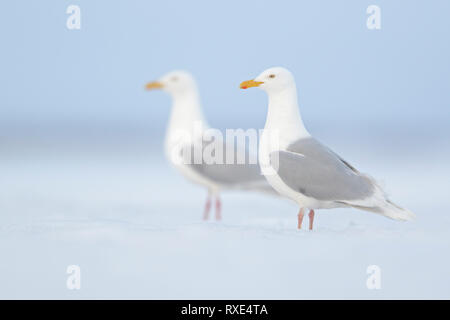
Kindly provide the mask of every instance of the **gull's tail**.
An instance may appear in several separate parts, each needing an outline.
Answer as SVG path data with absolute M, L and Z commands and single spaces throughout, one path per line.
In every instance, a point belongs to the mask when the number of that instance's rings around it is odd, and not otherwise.
M 414 220 L 416 216 L 414 213 L 406 209 L 399 206 L 391 201 L 387 199 L 384 206 L 380 207 L 381 211 L 380 213 L 390 218 L 397 220 L 407 221 Z
M 379 205 L 372 207 L 361 206 L 361 205 L 350 204 L 350 206 L 363 210 L 372 212 L 380 214 L 392 219 L 396 220 L 405 221 L 410 221 L 415 219 L 416 215 L 412 212 L 399 206 L 391 201 L 387 199 Z
M 374 179 L 367 175 L 364 176 L 371 182 L 375 189 L 373 195 L 369 199 L 365 199 L 361 201 L 357 201 L 345 202 L 349 206 L 359 209 L 376 213 L 395 220 L 404 221 L 410 221 L 415 219 L 416 215 L 412 212 L 404 208 L 403 208 L 389 200 L 387 195 Z

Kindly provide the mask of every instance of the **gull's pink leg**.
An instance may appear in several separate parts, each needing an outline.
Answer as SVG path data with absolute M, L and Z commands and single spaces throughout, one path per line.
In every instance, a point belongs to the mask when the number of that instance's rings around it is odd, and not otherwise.
M 220 199 L 218 195 L 216 198 L 216 220 L 221 220 L 221 216 L 222 204 Z
M 211 196 L 209 193 L 206 201 L 205 206 L 203 218 L 203 220 L 208 220 L 209 216 L 209 214 L 211 206 Z
M 304 215 L 304 208 L 301 208 L 298 214 L 298 229 L 301 229 L 303 219 Z
M 309 230 L 313 230 L 314 214 L 315 214 L 314 210 L 311 209 L 309 213 Z

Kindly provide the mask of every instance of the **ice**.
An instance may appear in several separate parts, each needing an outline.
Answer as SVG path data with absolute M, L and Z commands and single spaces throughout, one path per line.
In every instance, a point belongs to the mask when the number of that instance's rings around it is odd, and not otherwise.
M 70 147 L 16 148 L 3 158 L 0 186 L 0 298 L 51 298 L 70 299 L 93 298 L 183 299 L 274 299 L 349 298 L 373 299 L 400 298 L 450 298 L 450 253 L 448 182 L 450 167 L 447 158 L 428 153 L 412 156 L 387 150 L 341 148 L 340 153 L 362 170 L 370 173 L 384 182 L 393 200 L 417 213 L 417 221 L 405 223 L 393 221 L 377 215 L 351 209 L 322 210 L 317 212 L 314 232 L 296 229 L 297 207 L 289 201 L 252 193 L 229 192 L 223 194 L 223 218 L 221 222 L 201 220 L 206 191 L 187 182 L 165 162 L 160 147 L 128 147 L 119 145 L 112 149 L 74 149 Z M 69 290 L 66 286 L 68 265 L 79 265 L 81 269 L 81 290 Z M 381 290 L 369 290 L 366 286 L 368 265 L 378 265 L 381 269 Z

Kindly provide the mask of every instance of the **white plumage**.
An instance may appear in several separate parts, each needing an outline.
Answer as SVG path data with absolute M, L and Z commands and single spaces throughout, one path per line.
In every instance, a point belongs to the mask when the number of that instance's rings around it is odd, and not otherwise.
M 162 77 L 157 81 L 147 84 L 147 89 L 161 89 L 169 93 L 173 100 L 170 117 L 165 139 L 165 149 L 166 157 L 181 174 L 190 181 L 203 186 L 208 189 L 208 196 L 205 207 L 204 219 L 208 218 L 212 196 L 216 197 L 216 218 L 220 219 L 221 204 L 219 194 L 223 190 L 235 189 L 259 191 L 269 193 L 276 194 L 261 173 L 258 163 L 253 164 L 223 163 L 216 164 L 205 162 L 203 158 L 199 164 L 192 158 L 195 153 L 202 155 L 205 147 L 212 141 L 205 141 L 205 132 L 211 129 L 204 117 L 201 107 L 197 86 L 195 80 L 190 73 L 183 71 L 173 71 Z M 237 158 L 237 153 L 246 151 L 227 145 L 222 139 L 213 140 L 223 152 L 225 159 L 227 152 L 233 151 Z
M 295 201 L 301 208 L 299 215 L 299 227 L 301 227 L 304 209 L 310 209 L 310 229 L 312 229 L 312 221 L 314 217 L 314 209 L 345 207 L 352 207 L 377 213 L 396 220 L 410 220 L 414 217 L 413 213 L 396 205 L 388 199 L 379 185 L 370 177 L 360 172 L 328 148 L 312 137 L 306 129 L 301 118 L 298 106 L 296 86 L 292 74 L 284 68 L 277 67 L 266 70 L 253 80 L 245 81 L 241 84 L 241 88 L 258 87 L 266 91 L 269 100 L 267 118 L 259 149 L 259 160 L 263 168 L 263 172 L 272 187 L 283 195 Z

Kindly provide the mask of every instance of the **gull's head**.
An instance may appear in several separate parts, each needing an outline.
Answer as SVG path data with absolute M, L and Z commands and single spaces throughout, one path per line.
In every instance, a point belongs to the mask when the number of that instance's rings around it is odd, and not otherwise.
M 194 78 L 190 73 L 185 71 L 177 70 L 178 71 L 173 71 L 166 74 L 157 80 L 146 84 L 146 90 L 152 90 L 159 89 L 169 93 L 173 95 L 179 95 L 187 92 L 191 92 L 196 90 L 196 83 Z
M 274 67 L 268 69 L 264 71 L 254 79 L 245 81 L 240 84 L 240 89 L 246 89 L 252 87 L 258 87 L 267 92 L 268 93 L 274 92 L 281 91 L 288 87 L 290 87 L 295 84 L 294 78 L 291 72 L 284 68 L 280 67 Z

